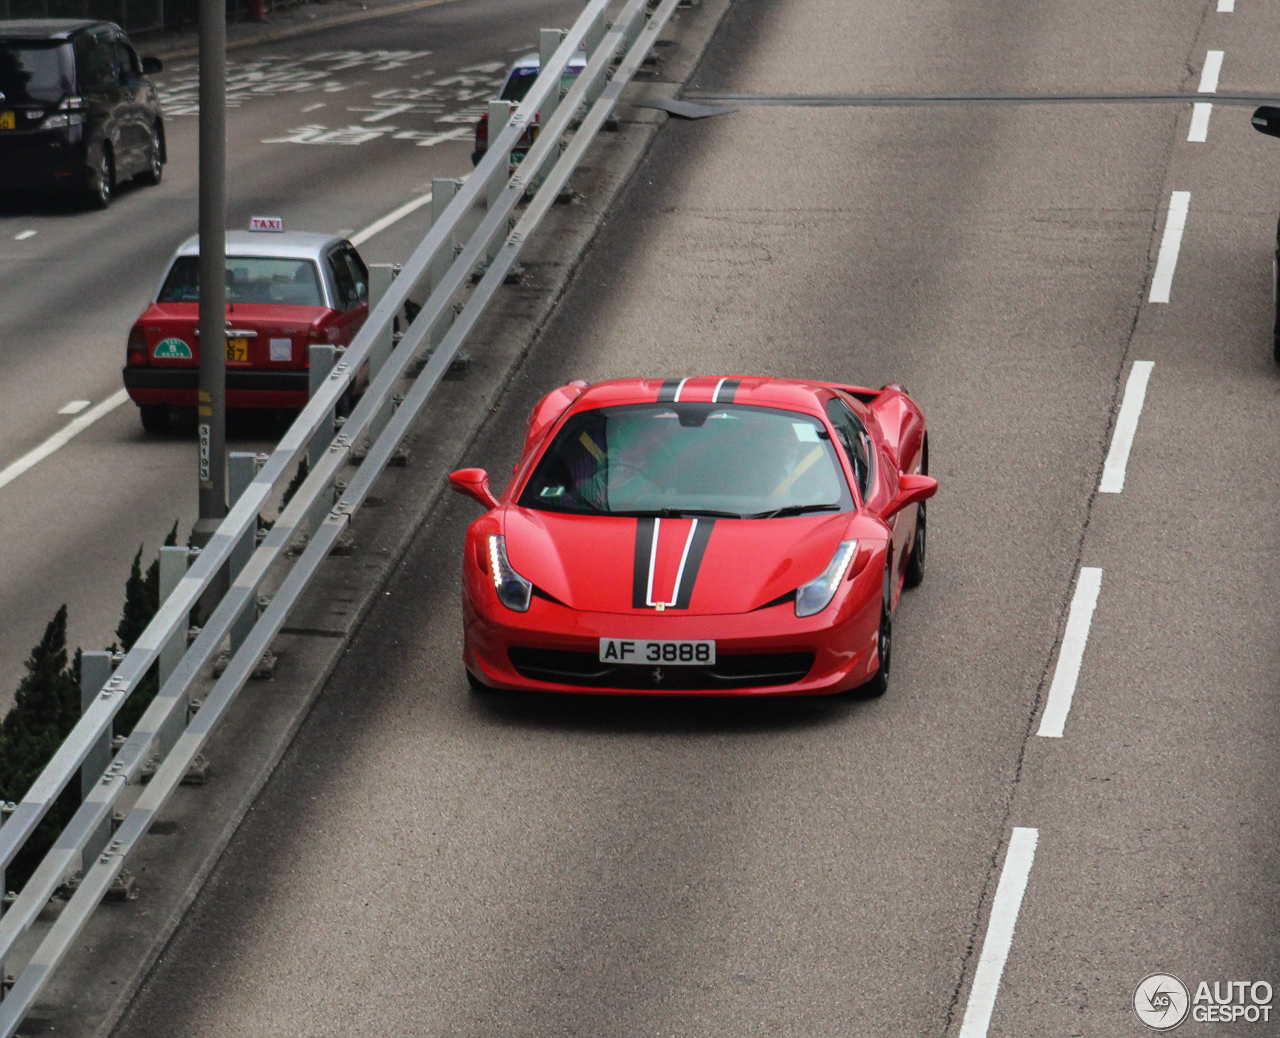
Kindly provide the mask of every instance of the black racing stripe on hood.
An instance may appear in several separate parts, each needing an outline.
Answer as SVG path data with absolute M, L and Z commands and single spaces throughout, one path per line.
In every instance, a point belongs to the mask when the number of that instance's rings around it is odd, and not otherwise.
M 647 595 L 649 568 L 655 528 L 655 518 L 638 518 L 637 522 L 635 547 L 633 565 L 633 609 L 647 609 Z
M 662 384 L 657 398 L 657 402 L 665 402 L 669 403 L 675 401 L 675 395 L 682 381 L 681 379 L 666 379 Z
M 674 608 L 688 610 L 692 593 L 709 539 L 716 521 L 712 519 L 700 518 L 697 522 L 681 582 Z
M 741 383 L 742 379 L 726 379 L 720 387 L 715 398 L 715 402 L 720 403 L 733 403 L 737 390 Z

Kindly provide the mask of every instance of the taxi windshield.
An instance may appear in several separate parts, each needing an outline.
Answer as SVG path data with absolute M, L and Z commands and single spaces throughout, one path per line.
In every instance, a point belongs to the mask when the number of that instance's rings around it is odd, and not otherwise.
M 226 298 L 228 303 L 258 303 L 313 306 L 325 306 L 317 266 L 312 260 L 268 257 L 241 257 L 227 256 L 226 261 Z M 167 276 L 157 300 L 161 303 L 199 302 L 198 256 L 178 256 Z
M 518 502 L 522 507 L 557 512 L 643 516 L 715 515 L 736 518 L 762 518 L 853 509 L 851 494 L 828 432 L 819 418 L 796 412 L 752 406 L 681 402 L 618 406 L 579 412 L 567 421 L 544 454 Z

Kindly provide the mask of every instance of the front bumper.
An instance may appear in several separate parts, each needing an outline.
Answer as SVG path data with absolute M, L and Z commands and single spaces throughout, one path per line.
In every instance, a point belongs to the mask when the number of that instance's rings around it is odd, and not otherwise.
M 880 600 L 878 575 L 864 581 L 861 574 L 832 614 L 800 619 L 790 603 L 739 615 L 698 615 L 586 613 L 536 596 L 525 614 L 504 608 L 481 582 L 466 581 L 463 596 L 465 666 L 483 683 L 497 689 L 598 694 L 725 696 L 834 694 L 857 687 L 872 677 L 878 665 L 876 650 Z M 718 664 L 708 667 L 599 664 L 599 639 L 603 637 L 638 639 L 714 639 Z
M 228 368 L 226 374 L 226 406 L 230 408 L 276 408 L 299 409 L 305 406 L 309 398 L 309 372 L 305 370 L 265 371 Z M 196 407 L 199 375 L 198 368 L 160 367 L 124 367 L 123 372 L 124 385 L 131 399 L 139 405 L 167 404 L 182 407 Z

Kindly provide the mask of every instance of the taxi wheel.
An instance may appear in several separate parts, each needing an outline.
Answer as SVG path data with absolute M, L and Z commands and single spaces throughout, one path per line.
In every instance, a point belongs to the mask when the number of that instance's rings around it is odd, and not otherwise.
M 150 433 L 160 433 L 168 431 L 170 427 L 170 411 L 168 405 L 164 404 L 139 405 L 141 420 L 144 430 Z
M 149 148 L 149 167 L 139 175 L 139 179 L 142 183 L 153 186 L 160 184 L 163 176 L 163 144 L 158 127 L 154 127 L 152 131 L 151 140 Z
M 114 187 L 114 167 L 109 149 L 103 145 L 89 179 L 89 199 L 92 206 L 98 209 L 106 209 L 111 205 Z

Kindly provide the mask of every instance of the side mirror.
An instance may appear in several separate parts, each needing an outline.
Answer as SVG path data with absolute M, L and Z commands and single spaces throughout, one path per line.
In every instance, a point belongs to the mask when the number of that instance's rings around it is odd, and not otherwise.
M 884 518 L 887 519 L 904 509 L 934 496 L 938 489 L 938 481 L 928 476 L 913 474 L 903 474 L 900 478 L 899 491 L 885 512 Z
M 499 502 L 490 490 L 487 472 L 480 468 L 469 468 L 452 472 L 448 478 L 453 490 L 476 501 L 487 509 L 493 509 L 499 507 Z
M 1275 137 L 1280 137 L 1280 107 L 1268 106 L 1263 106 L 1256 109 L 1251 120 L 1254 127 L 1258 132 Z
M 141 60 L 143 73 L 147 75 L 160 74 L 163 70 L 163 64 L 160 58 L 154 57 L 143 57 Z

